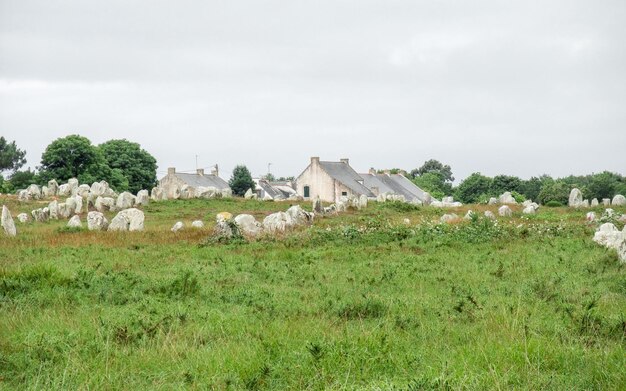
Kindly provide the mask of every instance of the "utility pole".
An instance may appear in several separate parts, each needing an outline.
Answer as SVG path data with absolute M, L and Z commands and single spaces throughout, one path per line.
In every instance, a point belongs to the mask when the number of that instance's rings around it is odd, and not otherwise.
M 268 163 L 268 170 L 267 174 L 268 172 L 268 178 L 270 174 L 271 173 L 270 168 L 272 164 L 273 163 Z
M 195 157 L 196 163 L 196 171 L 198 168 L 198 156 L 196 153 Z

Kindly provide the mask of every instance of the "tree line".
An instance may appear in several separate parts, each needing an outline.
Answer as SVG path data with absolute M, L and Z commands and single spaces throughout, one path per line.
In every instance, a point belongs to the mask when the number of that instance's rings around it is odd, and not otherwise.
M 410 171 L 407 175 L 415 184 L 435 197 L 452 196 L 457 200 L 464 203 L 485 203 L 492 197 L 497 197 L 507 190 L 519 201 L 530 199 L 545 205 L 549 203 L 567 205 L 570 191 L 574 188 L 580 189 L 585 199 L 596 199 L 611 198 L 617 194 L 626 195 L 626 178 L 618 173 L 606 171 L 599 173 L 587 175 L 572 175 L 562 178 L 554 178 L 548 175 L 523 179 L 515 176 L 499 175 L 492 177 L 485 176 L 478 172 L 471 174 L 456 186 L 453 186 L 454 177 L 450 166 L 433 159 L 427 161 L 420 167 Z
M 156 172 L 156 159 L 138 144 L 125 139 L 111 140 L 98 145 L 93 145 L 88 138 L 77 135 L 72 135 L 56 139 L 47 146 L 42 156 L 40 165 L 33 169 L 19 170 L 26 164 L 25 151 L 19 149 L 14 141 L 9 143 L 4 137 L 0 137 L 0 172 L 9 172 L 8 181 L 0 174 L 0 192 L 9 193 L 26 187 L 31 184 L 45 185 L 50 179 L 55 179 L 61 183 L 71 178 L 77 178 L 79 182 L 89 184 L 97 181 L 106 180 L 116 191 L 129 191 L 135 193 L 142 189 L 150 189 L 157 183 Z

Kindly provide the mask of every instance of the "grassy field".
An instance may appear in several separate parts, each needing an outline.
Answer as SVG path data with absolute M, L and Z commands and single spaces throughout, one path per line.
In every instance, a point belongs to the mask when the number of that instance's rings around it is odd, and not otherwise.
M 499 218 L 497 224 L 485 219 L 446 225 L 436 223 L 445 211 L 394 203 L 370 205 L 367 210 L 318 219 L 312 225 L 279 237 L 221 243 L 209 239 L 216 212 L 251 213 L 260 218 L 272 212 L 287 209 L 286 203 L 233 200 L 155 202 L 146 207 L 146 231 L 138 233 L 114 233 L 65 230 L 63 220 L 42 224 L 18 224 L 18 238 L 0 237 L 0 389 L 163 389 L 384 389 L 407 390 L 436 389 L 625 390 L 626 386 L 626 267 L 614 253 L 591 242 L 595 227 L 585 224 L 585 211 L 543 207 L 536 216 L 523 217 L 517 207 L 512 218 Z M 207 229 L 171 233 L 168 229 L 179 219 L 189 223 L 197 218 L 209 222 Z M 0 197 L 15 215 L 37 206 Z M 471 205 L 454 211 L 462 217 L 467 209 L 496 211 L 496 207 Z

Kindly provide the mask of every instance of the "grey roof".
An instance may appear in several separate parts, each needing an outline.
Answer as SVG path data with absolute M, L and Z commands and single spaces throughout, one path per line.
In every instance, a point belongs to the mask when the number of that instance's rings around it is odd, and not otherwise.
M 228 183 L 221 178 L 217 176 L 213 175 L 203 175 L 184 173 L 174 173 L 178 178 L 182 180 L 188 185 L 195 188 L 202 187 L 214 187 L 221 190 L 229 188 Z
M 271 185 L 271 184 L 264 180 L 258 180 L 257 185 L 264 190 L 266 194 L 270 196 L 273 199 L 279 199 L 286 198 L 282 192 L 278 189 Z
M 393 174 L 389 175 L 385 174 L 367 174 L 360 174 L 364 179 L 364 183 L 368 188 L 377 187 L 379 188 L 379 193 L 384 193 L 386 192 L 404 196 L 407 201 L 413 201 L 415 200 L 424 201 L 424 191 L 418 187 L 401 174 Z
M 369 197 L 375 197 L 375 195 L 365 186 L 361 182 L 365 180 L 345 162 L 332 162 L 320 161 L 320 165 L 324 171 L 334 179 L 341 183 L 358 195 L 362 195 L 363 194 Z

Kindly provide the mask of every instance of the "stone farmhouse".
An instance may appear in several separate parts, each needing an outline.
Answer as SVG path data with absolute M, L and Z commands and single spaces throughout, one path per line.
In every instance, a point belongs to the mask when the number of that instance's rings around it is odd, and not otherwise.
M 188 186 L 190 192 L 193 193 L 197 188 L 202 187 L 206 188 L 211 187 L 221 191 L 231 189 L 226 181 L 219 177 L 218 167 L 216 166 L 211 172 L 211 174 L 205 174 L 203 169 L 197 169 L 195 173 L 184 173 L 176 172 L 175 166 L 168 168 L 168 174 L 159 180 L 159 185 L 166 193 L 169 198 L 178 198 L 177 195 L 184 186 Z
M 401 174 L 391 174 L 387 172 L 383 174 L 378 174 L 372 169 L 366 174 L 358 174 L 349 164 L 349 159 L 342 159 L 338 162 L 320 161 L 319 157 L 311 157 L 311 162 L 303 172 L 296 179 L 296 192 L 303 196 L 305 200 L 313 199 L 317 197 L 326 202 L 336 202 L 343 196 L 353 196 L 357 197 L 364 195 L 370 198 L 376 198 L 380 195 L 389 194 L 403 197 L 408 202 L 418 202 L 429 204 L 431 200 L 429 195 Z

